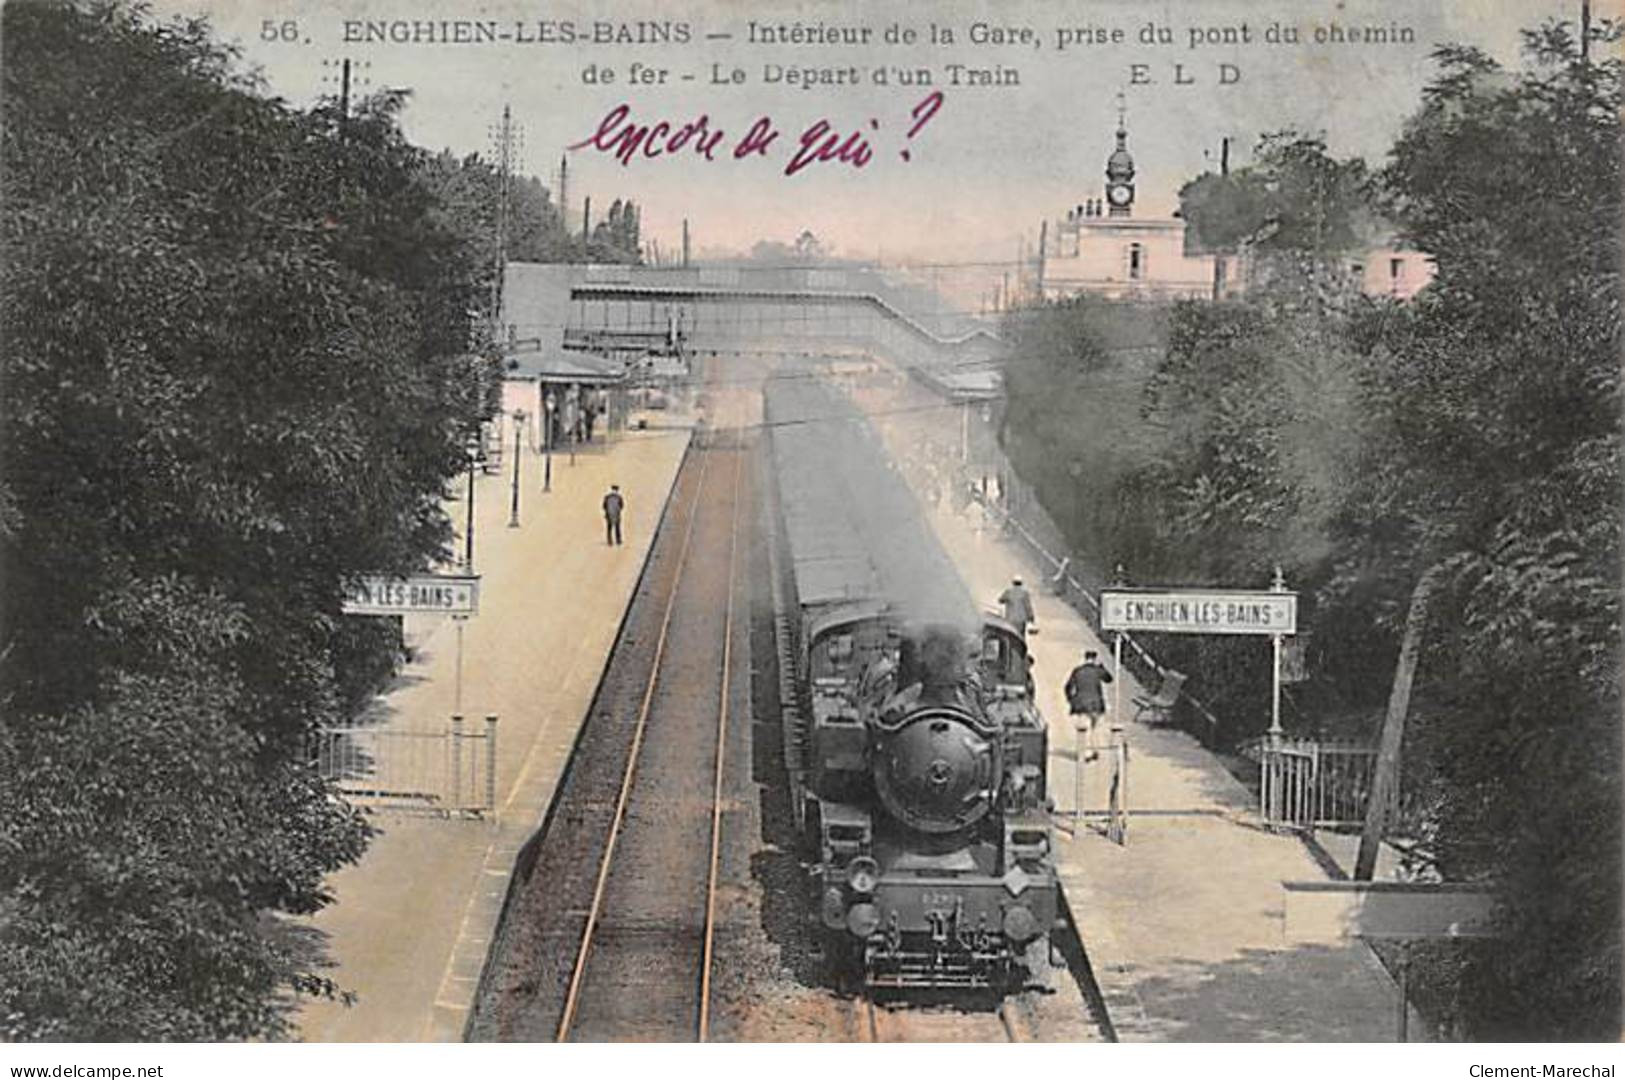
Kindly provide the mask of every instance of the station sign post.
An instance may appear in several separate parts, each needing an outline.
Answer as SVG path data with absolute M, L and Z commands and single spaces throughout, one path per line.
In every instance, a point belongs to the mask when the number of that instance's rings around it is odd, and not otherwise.
M 1287 590 L 1280 569 L 1270 590 L 1172 590 L 1148 588 L 1118 588 L 1103 590 L 1099 596 L 1101 629 L 1117 631 L 1114 649 L 1114 675 L 1119 716 L 1121 692 L 1121 652 L 1124 633 L 1145 632 L 1270 636 L 1273 650 L 1271 738 L 1281 736 L 1280 710 L 1283 640 L 1297 633 L 1297 593 Z

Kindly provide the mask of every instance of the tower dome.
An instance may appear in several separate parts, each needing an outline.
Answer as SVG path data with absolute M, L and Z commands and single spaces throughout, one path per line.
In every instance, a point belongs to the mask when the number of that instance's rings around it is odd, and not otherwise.
M 1133 158 L 1126 145 L 1127 131 L 1120 125 L 1116 132 L 1116 147 L 1107 159 L 1106 174 L 1109 181 L 1118 182 L 1130 182 L 1135 176 L 1135 167 Z
M 1108 158 L 1106 168 L 1108 215 L 1112 217 L 1127 217 L 1131 215 L 1134 196 L 1135 164 L 1127 146 L 1127 134 L 1124 114 L 1126 109 L 1119 97 L 1119 120 L 1115 135 L 1116 143 L 1115 148 Z

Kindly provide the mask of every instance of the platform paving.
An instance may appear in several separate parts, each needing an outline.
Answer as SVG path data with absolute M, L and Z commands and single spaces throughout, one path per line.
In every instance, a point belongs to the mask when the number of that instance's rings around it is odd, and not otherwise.
M 500 475 L 480 476 L 476 485 L 475 568 L 482 576 L 480 612 L 465 624 L 462 712 L 471 718 L 498 714 L 495 820 L 381 814 L 372 818 L 381 830 L 361 862 L 329 879 L 337 901 L 307 922 L 322 935 L 336 966 L 326 973 L 356 997 L 352 1005 L 320 1000 L 303 1002 L 296 1023 L 305 1041 L 452 1041 L 460 1039 L 518 852 L 545 814 L 607 659 L 692 431 L 683 417 L 661 415 L 659 429 L 628 432 L 580 449 L 572 466 L 567 453 L 553 454 L 552 492 L 542 494 L 542 457 L 530 446 L 522 453 L 520 527 L 509 528 L 512 468 L 510 441 Z M 456 636 L 450 620 L 411 616 L 405 630 L 417 657 L 380 704 L 384 723 L 410 730 L 433 730 L 454 712 Z M 628 498 L 623 547 L 606 546 L 599 500 L 613 481 Z M 454 522 L 462 528 L 463 503 L 451 506 Z
M 977 507 L 958 514 L 943 510 L 925 512 L 975 598 L 991 609 L 998 593 L 1019 575 L 1034 594 L 1038 632 L 1030 640 L 1039 704 L 1051 727 L 1049 774 L 1060 838 L 1059 865 L 1062 883 L 1118 1037 L 1121 1041 L 1387 1041 L 1396 1037 L 1398 992 L 1390 977 L 1363 942 L 1314 947 L 1285 941 L 1282 881 L 1326 880 L 1326 874 L 1301 840 L 1265 830 L 1257 820 L 1255 799 L 1220 762 L 1185 733 L 1126 721 L 1120 724 L 1129 747 L 1127 843 L 1120 846 L 1104 836 L 1104 818 L 1086 816 L 1075 834 L 1071 827 L 1076 758 L 1061 687 L 1086 647 L 1096 649 L 1110 666 L 1110 652 L 1073 608 L 1041 587 L 1047 578 L 1025 548 L 991 528 Z M 942 421 L 939 414 L 915 411 L 881 421 L 888 444 L 905 469 L 934 438 L 920 427 Z M 1105 757 L 1085 766 L 1083 810 L 1103 810 L 1108 802 Z M 1138 683 L 1124 671 L 1121 699 L 1130 718 Z

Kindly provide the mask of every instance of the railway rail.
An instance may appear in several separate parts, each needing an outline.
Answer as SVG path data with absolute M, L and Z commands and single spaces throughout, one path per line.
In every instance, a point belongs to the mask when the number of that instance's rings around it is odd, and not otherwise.
M 1023 995 L 1009 995 L 988 1009 L 877 1003 L 872 997 L 861 995 L 852 999 L 850 1025 L 852 1042 L 998 1042 L 1021 1043 L 1038 1041 L 1040 1037 L 1034 1005 Z
M 724 904 L 718 903 L 730 800 L 729 751 L 741 734 L 729 714 L 740 693 L 734 639 L 745 623 L 735 610 L 742 584 L 752 451 L 736 440 L 696 439 L 683 468 L 648 570 L 625 623 L 560 793 L 510 900 L 468 1033 L 474 1039 L 639 1040 L 688 1041 L 712 1036 L 711 980 Z
M 740 499 L 746 456 L 742 450 L 704 449 L 694 511 L 688 519 L 676 574 L 668 596 L 620 790 L 555 1038 L 559 1041 L 624 1037 L 632 1030 L 670 1038 L 709 1038 L 710 984 L 714 945 L 737 573 Z M 691 848 L 694 801 L 687 788 L 694 774 L 712 779 L 704 816 L 709 819 L 710 842 L 704 854 L 701 896 L 685 900 L 683 878 L 645 872 L 657 852 L 670 864 Z M 726 565 L 720 648 L 702 602 L 685 608 L 685 629 L 674 643 L 671 631 L 689 572 L 698 558 L 700 575 L 716 573 L 719 558 Z M 714 455 L 733 458 L 731 485 L 724 515 L 704 498 Z M 709 769 L 694 770 L 693 750 L 709 743 Z M 694 544 L 696 526 L 707 525 L 697 557 Z M 717 544 L 716 530 L 726 517 L 726 543 Z M 652 728 L 649 722 L 658 700 L 660 723 Z M 628 821 L 635 798 L 644 812 Z M 721 666 L 708 662 L 720 650 Z M 659 765 L 644 769 L 646 755 Z

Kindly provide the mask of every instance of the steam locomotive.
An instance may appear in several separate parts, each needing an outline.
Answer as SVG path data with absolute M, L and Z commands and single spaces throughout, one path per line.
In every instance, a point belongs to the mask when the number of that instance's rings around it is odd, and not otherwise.
M 1033 700 L 1029 661 L 1022 637 L 1005 621 L 978 613 L 874 433 L 843 393 L 805 375 L 770 382 L 766 400 L 780 519 L 774 586 L 780 617 L 781 699 L 791 798 L 827 958 L 870 987 L 1011 988 L 1045 976 L 1058 905 L 1046 787 L 1047 731 Z

